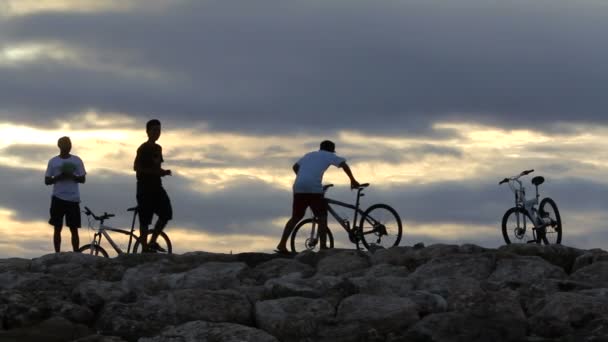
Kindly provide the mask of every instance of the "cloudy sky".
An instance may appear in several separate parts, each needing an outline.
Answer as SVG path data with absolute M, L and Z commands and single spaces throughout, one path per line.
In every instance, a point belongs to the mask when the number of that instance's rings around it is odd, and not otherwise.
M 132 165 L 137 147 L 146 140 L 145 121 L 156 117 L 163 122 L 162 144 L 167 167 L 175 174 L 163 180 L 174 206 L 175 218 L 167 229 L 177 252 L 200 250 L 219 252 L 272 251 L 290 213 L 292 165 L 304 153 L 317 149 L 321 139 L 333 139 L 361 182 L 371 182 L 364 205 L 382 201 L 395 207 L 404 219 L 403 243 L 474 243 L 491 248 L 503 244 L 499 223 L 503 214 L 514 202 L 508 187 L 498 187 L 498 181 L 530 167 L 547 179 L 541 194 L 555 199 L 562 212 L 565 244 L 582 248 L 608 248 L 608 165 L 608 63 L 608 2 L 601 0 L 523 0 L 501 1 L 473 0 L 288 0 L 0 0 L 0 257 L 31 257 L 52 252 L 52 229 L 47 223 L 51 189 L 42 182 L 48 159 L 57 154 L 56 140 L 63 135 L 71 136 L 74 154 L 81 156 L 88 170 L 87 183 L 81 186 L 82 202 L 96 211 L 117 213 L 113 225 L 128 226 L 131 220 L 125 209 L 135 204 L 135 178 Z M 346 176 L 338 168 L 327 172 L 324 180 L 336 184 L 330 195 L 341 200 L 353 200 Z M 83 228 L 80 239 L 85 243 L 93 233 Z M 344 234 L 335 227 L 334 234 L 345 247 Z M 69 232 L 64 231 L 64 249 L 68 248 Z

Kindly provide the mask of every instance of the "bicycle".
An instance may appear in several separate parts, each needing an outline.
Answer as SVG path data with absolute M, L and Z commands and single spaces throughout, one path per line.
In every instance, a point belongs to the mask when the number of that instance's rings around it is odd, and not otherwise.
M 560 213 L 554 200 L 548 197 L 542 199 L 539 205 L 539 200 L 540 196 L 538 188 L 546 180 L 541 176 L 536 176 L 530 181 L 536 187 L 536 196 L 532 199 L 526 199 L 526 192 L 520 178 L 534 172 L 534 170 L 526 170 L 515 176 L 503 179 L 499 184 L 500 185 L 507 183 L 515 195 L 515 207 L 508 209 L 504 215 L 502 221 L 502 231 L 504 239 L 507 244 L 514 243 L 529 243 L 560 244 L 562 239 L 562 225 Z M 513 233 L 513 240 L 510 239 L 509 233 Z M 532 227 L 527 227 L 530 223 Z
M 356 204 L 354 205 L 327 198 L 325 198 L 328 206 L 328 211 L 347 233 L 350 241 L 355 244 L 359 251 L 359 241 L 369 250 L 374 245 L 379 245 L 386 248 L 399 245 L 402 235 L 402 222 L 397 212 L 391 207 L 385 204 L 374 204 L 364 211 L 360 209 L 360 200 L 364 195 L 362 191 L 369 186 L 369 182 L 361 185 L 357 188 Z M 320 242 L 318 228 L 318 220 L 315 216 L 301 221 L 297 224 L 291 235 L 291 251 L 298 252 L 298 248 L 303 248 L 306 250 L 315 250 L 318 246 L 320 249 Z M 331 205 L 334 205 L 353 210 L 353 226 L 351 227 L 348 219 L 339 215 Z M 334 247 L 334 240 L 333 235 L 328 226 L 327 231 L 327 237 L 330 249 Z M 324 194 L 334 184 L 328 184 L 323 187 Z M 359 225 L 355 224 L 360 216 Z
M 109 258 L 108 254 L 105 249 L 101 247 L 102 237 L 105 237 L 117 254 L 130 253 L 138 253 L 141 245 L 141 241 L 139 237 L 134 234 L 135 221 L 138 214 L 138 207 L 127 208 L 127 211 L 133 211 L 133 220 L 129 231 L 105 225 L 103 222 L 116 215 L 104 212 L 101 216 L 95 215 L 89 208 L 85 206 L 85 213 L 89 220 L 89 227 L 95 229 L 95 233 L 90 244 L 84 245 L 78 249 L 81 252 L 88 252 L 90 254 L 98 256 L 100 254 L 104 257 Z M 158 235 L 157 242 L 160 247 L 156 252 L 172 254 L 172 245 L 170 240 L 166 233 L 162 232 Z M 129 236 L 129 241 L 126 251 L 123 251 L 109 235 L 108 231 L 121 233 Z M 91 227 L 91 222 L 90 217 L 99 222 L 99 225 L 96 229 Z M 133 248 L 131 251 L 131 246 L 134 240 Z M 153 234 L 149 233 L 148 238 Z

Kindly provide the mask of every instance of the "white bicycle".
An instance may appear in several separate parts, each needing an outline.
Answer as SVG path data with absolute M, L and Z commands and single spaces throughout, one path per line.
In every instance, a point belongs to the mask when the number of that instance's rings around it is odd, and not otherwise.
M 539 194 L 538 187 L 545 181 L 544 177 L 540 176 L 534 177 L 531 182 L 536 188 L 536 196 L 532 199 L 526 199 L 526 195 L 525 188 L 520 180 L 520 178 L 534 172 L 534 170 L 528 170 L 520 173 L 519 175 L 503 179 L 498 185 L 507 183 L 515 195 L 515 207 L 509 209 L 504 215 L 502 221 L 502 231 L 504 239 L 507 244 L 514 243 L 560 244 L 562 239 L 562 224 L 560 215 L 555 201 L 548 197 L 542 199 L 539 204 Z

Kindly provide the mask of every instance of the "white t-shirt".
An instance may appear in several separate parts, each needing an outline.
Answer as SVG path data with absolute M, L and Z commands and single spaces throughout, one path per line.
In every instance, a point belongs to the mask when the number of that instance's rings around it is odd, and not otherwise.
M 322 182 L 323 175 L 330 165 L 338 167 L 341 163 L 346 162 L 344 158 L 338 156 L 331 152 L 321 150 L 317 151 L 311 152 L 303 156 L 297 163 L 300 166 L 293 187 L 294 193 L 323 193 Z
M 78 157 L 71 154 L 69 158 L 64 159 L 59 156 L 55 156 L 49 160 L 45 176 L 48 177 L 55 177 L 61 174 L 63 169 L 72 169 L 73 174 L 77 176 L 84 176 L 86 173 L 82 160 Z M 69 180 L 61 180 L 54 183 L 53 190 L 53 196 L 57 197 L 64 200 L 74 202 L 80 202 L 79 188 L 77 182 L 73 180 Z M 65 164 L 72 164 L 70 165 L 64 165 Z

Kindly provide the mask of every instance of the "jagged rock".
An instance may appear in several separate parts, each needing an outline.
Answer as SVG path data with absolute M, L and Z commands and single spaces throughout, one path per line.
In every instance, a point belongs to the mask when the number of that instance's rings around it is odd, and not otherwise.
M 327 256 L 320 260 L 317 266 L 317 273 L 323 275 L 328 275 L 333 276 L 340 275 L 355 271 L 364 270 L 370 266 L 370 262 L 366 253 L 354 250 L 348 250 L 344 251 L 340 251 Z
M 284 277 L 267 281 L 265 285 L 265 298 L 270 299 L 285 297 L 295 297 L 318 298 L 324 297 L 327 300 L 333 303 L 337 303 L 343 298 L 351 295 L 357 292 L 356 285 L 351 282 L 347 279 L 341 277 L 317 275 L 304 279 L 300 273 L 293 273 Z
M 121 286 L 117 282 L 112 282 L 93 280 L 88 280 L 79 284 L 72 292 L 72 298 L 75 302 L 97 311 L 107 302 L 113 302 L 117 301 L 126 302 L 132 301 L 136 300 L 134 292 L 125 292 Z
M 312 266 L 305 264 L 293 259 L 288 259 L 283 258 L 279 259 L 275 259 L 259 264 L 254 268 L 247 271 L 243 274 L 244 281 L 251 280 L 251 284 L 264 284 L 267 280 L 275 278 L 280 278 L 287 275 L 295 273 L 299 273 L 306 277 L 312 276 L 315 272 L 315 270 Z
M 547 245 L 529 244 L 509 244 L 499 248 L 499 251 L 506 252 L 523 256 L 539 256 L 548 262 L 561 268 L 567 273 L 571 272 L 577 258 L 584 254 L 583 250 L 565 246 L 560 244 Z
M 94 335 L 90 335 L 73 341 L 74 342 L 127 342 L 120 337 L 112 336 Z
M 317 341 L 320 337 L 319 333 L 323 327 L 334 323 L 336 310 L 334 306 L 324 299 L 317 299 L 298 297 L 289 297 L 277 299 L 257 302 L 255 308 L 256 326 L 272 335 L 281 341 Z
M 600 261 L 579 269 L 570 276 L 570 279 L 579 282 L 587 283 L 594 287 L 608 287 L 608 261 Z
M 506 290 L 500 292 L 483 294 L 474 305 L 460 312 L 448 312 L 428 315 L 403 334 L 398 334 L 386 340 L 392 342 L 421 341 L 454 342 L 484 342 L 488 341 L 499 342 L 520 342 L 526 337 L 526 318 L 518 302 L 516 292 Z
M 557 337 L 574 333 L 575 330 L 583 328 L 596 319 L 608 319 L 608 298 L 601 296 L 593 296 L 583 293 L 566 293 L 560 292 L 552 295 L 539 301 L 536 305 L 542 308 L 535 315 L 530 318 L 532 331 L 538 335 L 546 337 Z
M 440 296 L 446 300 L 448 304 L 448 310 L 462 311 L 476 304 L 480 297 L 485 294 L 480 281 L 476 279 L 468 277 L 439 277 L 435 278 L 419 278 L 415 286 L 414 290 L 423 290 Z
M 345 336 L 353 337 L 363 334 L 368 334 L 373 331 L 380 336 L 385 336 L 389 333 L 397 331 L 403 331 L 419 320 L 418 307 L 414 302 L 406 298 L 382 296 L 375 296 L 359 294 L 344 299 L 338 307 L 336 319 L 338 323 L 338 329 L 332 327 L 321 335 L 328 337 L 332 336 L 336 337 Z
M 33 260 L 17 259 L 0 259 L 0 341 L 29 341 L 70 340 L 109 342 L 209 340 L 220 341 L 256 340 L 357 342 L 406 341 L 505 341 L 545 342 L 606 341 L 608 322 L 608 253 L 601 250 L 583 251 L 562 246 L 529 245 L 488 249 L 473 245 L 437 245 L 425 247 L 396 247 L 369 252 L 338 249 L 316 253 L 308 251 L 292 256 L 259 253 L 221 254 L 198 252 L 176 255 L 138 254 L 107 259 L 76 253 L 49 254 Z
M 572 269 L 572 273 L 582 268 L 590 265 L 596 262 L 608 261 L 608 252 L 600 249 L 593 249 L 585 252 L 576 259 L 573 265 Z
M 240 276 L 243 271 L 247 269 L 247 265 L 239 262 L 228 263 L 220 262 L 209 262 L 187 272 L 168 276 L 168 285 L 172 289 L 204 288 L 210 290 L 216 290 L 234 288 L 240 286 Z
M 171 327 L 158 336 L 151 338 L 141 338 L 137 342 L 166 342 L 170 341 L 189 342 L 230 342 L 245 341 L 268 342 L 279 342 L 276 338 L 261 330 L 241 325 L 230 323 L 213 323 L 201 321 L 194 321 L 175 327 Z
M 104 334 L 111 335 L 124 336 L 131 339 L 140 336 L 151 336 L 159 332 L 163 327 L 198 320 L 217 322 L 232 322 L 242 324 L 252 324 L 252 305 L 244 294 L 231 290 L 224 290 L 214 291 L 199 289 L 183 289 L 152 296 L 143 297 L 136 302 L 128 304 L 114 302 L 104 305 L 97 323 L 97 328 Z
M 91 334 L 91 330 L 83 325 L 75 324 L 62 317 L 53 317 L 34 325 L 6 331 L 0 331 L 0 341 L 5 342 L 38 342 L 42 341 L 49 342 L 57 342 L 72 341 L 81 337 Z
M 488 256 L 473 257 L 469 255 L 451 255 L 449 256 L 433 258 L 426 263 L 416 269 L 416 270 L 411 276 L 415 278 L 427 278 L 425 279 L 440 277 L 467 277 L 479 280 L 484 280 L 494 271 L 495 261 L 492 257 Z
M 535 256 L 520 256 L 522 257 L 504 258 L 497 261 L 496 270 L 489 276 L 488 281 L 497 282 L 506 286 L 520 286 L 523 284 L 530 284 L 547 279 L 564 279 L 568 276 L 562 268 L 551 264 L 542 258 Z
M 366 270 L 363 277 L 381 277 L 386 276 L 405 277 L 409 276 L 411 273 L 407 267 L 403 266 L 392 265 L 387 263 L 381 263 L 379 264 L 375 264 Z
M 19 258 L 10 258 L 6 259 L 0 259 L 0 274 L 11 271 L 20 272 L 28 272 L 31 264 L 31 260 L 27 259 Z

